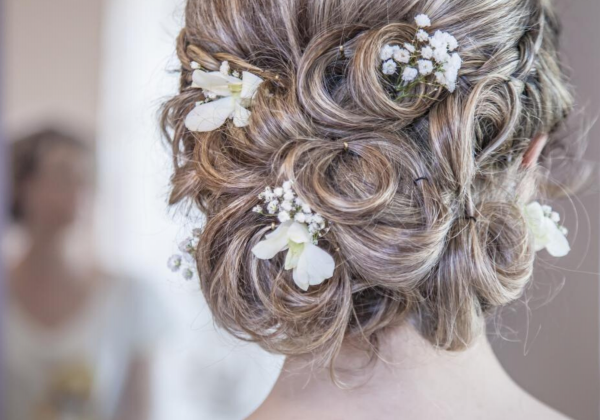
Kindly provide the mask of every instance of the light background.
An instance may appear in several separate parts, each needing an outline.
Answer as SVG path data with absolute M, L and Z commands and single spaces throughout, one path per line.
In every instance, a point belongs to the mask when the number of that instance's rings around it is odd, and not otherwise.
M 2 96 L 3 117 L 8 134 L 29 131 L 48 121 L 62 121 L 83 134 L 97 133 L 99 172 L 96 222 L 89 234 L 103 263 L 113 271 L 126 273 L 145 280 L 171 314 L 169 344 L 161 349 L 156 369 L 157 384 L 154 419 L 240 419 L 260 403 L 275 379 L 281 359 L 265 354 L 254 346 L 238 343 L 215 331 L 200 293 L 179 282 L 164 268 L 164 262 L 190 224 L 166 211 L 166 198 L 169 162 L 155 123 L 161 99 L 176 89 L 177 75 L 167 71 L 176 68 L 173 43 L 181 23 L 182 1 L 174 0 L 6 0 L 2 26 L 4 40 Z M 529 305 L 518 304 L 504 312 L 501 333 L 512 341 L 494 338 L 494 347 L 510 374 L 530 392 L 576 419 L 599 419 L 600 382 L 598 257 L 600 224 L 597 182 L 593 182 L 593 188 L 576 200 L 574 209 L 567 200 L 558 204 L 575 239 L 573 254 L 554 269 L 551 260 L 540 261 L 529 296 Z M 596 29 L 600 16 L 599 0 L 559 0 L 558 4 L 565 24 L 565 49 L 580 107 L 586 106 L 588 118 L 573 121 L 576 130 L 591 122 L 600 109 L 600 37 Z M 596 124 L 589 133 L 590 149 L 587 158 L 598 163 L 600 130 Z M 564 288 L 548 303 L 546 298 L 564 278 Z

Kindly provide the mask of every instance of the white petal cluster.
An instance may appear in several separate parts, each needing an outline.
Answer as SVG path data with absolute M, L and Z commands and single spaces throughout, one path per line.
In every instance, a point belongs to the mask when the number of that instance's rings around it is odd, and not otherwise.
M 288 250 L 285 265 L 286 270 L 293 270 L 293 278 L 298 287 L 305 291 L 312 285 L 317 285 L 332 277 L 335 267 L 335 263 L 332 256 L 318 246 L 318 239 L 328 231 L 328 224 L 320 214 L 312 212 L 309 205 L 295 195 L 292 181 L 286 181 L 281 187 L 275 188 L 268 187 L 257 197 L 264 203 L 255 207 L 252 211 L 264 215 L 275 215 L 280 223 L 276 230 L 266 235 L 265 239 L 252 248 L 252 252 L 257 258 L 265 260 L 273 258 L 280 252 Z
M 383 63 L 382 70 L 384 74 L 388 75 L 392 75 L 396 73 L 398 67 L 395 61 L 391 59 L 389 59 Z
M 244 127 L 248 125 L 251 113 L 248 109 L 259 87 L 264 82 L 261 78 L 249 72 L 244 71 L 241 75 L 236 71 L 232 72 L 228 62 L 224 61 L 221 65 L 219 71 L 207 72 L 201 69 L 198 63 L 192 62 L 191 66 L 194 70 L 192 77 L 192 87 L 202 89 L 205 99 L 197 103 L 195 108 L 188 114 L 185 120 L 186 129 L 197 132 L 206 132 L 215 130 L 221 127 L 228 119 L 232 119 L 236 127 Z
M 414 81 L 417 77 L 419 73 L 419 72 L 416 68 L 410 67 L 406 67 L 403 72 L 402 79 L 402 80 L 406 82 L 410 82 Z
M 415 17 L 415 21 L 416 25 L 420 28 L 425 28 L 431 26 L 431 22 L 429 17 L 424 14 L 420 14 Z
M 560 220 L 560 216 L 557 212 L 553 211 L 551 207 L 546 205 L 542 205 L 538 202 L 532 202 L 524 208 L 524 215 L 534 239 L 534 246 L 536 251 L 540 251 L 546 249 L 551 256 L 558 257 L 566 256 L 570 251 L 570 247 L 566 236 L 568 233 L 567 229 L 559 224 Z
M 407 86 L 412 87 L 416 83 L 424 83 L 428 82 L 427 76 L 435 77 L 435 83 L 451 92 L 455 91 L 459 71 L 462 66 L 462 60 L 459 54 L 455 52 L 459 45 L 455 37 L 446 32 L 437 30 L 432 36 L 423 29 L 432 25 L 428 15 L 420 14 L 415 19 L 418 29 L 412 43 L 405 43 L 401 46 L 388 44 L 383 46 L 380 52 L 380 57 L 382 61 L 381 69 L 384 75 L 391 76 L 400 73 L 402 84 L 395 88 L 400 95 Z
M 180 272 L 182 276 L 185 280 L 191 280 L 196 275 L 196 261 L 195 257 L 201 233 L 201 229 L 194 229 L 191 236 L 182 241 L 179 245 L 179 250 L 182 254 L 175 254 L 170 257 L 167 262 L 168 268 L 173 272 Z
M 419 59 L 418 64 L 419 73 L 425 76 L 430 75 L 433 71 L 433 63 L 429 60 L 420 60 Z
M 281 224 L 292 220 L 307 224 L 309 230 L 313 237 L 313 242 L 316 243 L 321 236 L 326 233 L 327 225 L 323 217 L 317 213 L 312 212 L 310 206 L 302 201 L 294 192 L 292 181 L 285 181 L 281 187 L 274 188 L 266 187 L 264 191 L 257 196 L 264 204 L 253 207 L 253 212 L 265 215 L 269 215 L 276 216 Z

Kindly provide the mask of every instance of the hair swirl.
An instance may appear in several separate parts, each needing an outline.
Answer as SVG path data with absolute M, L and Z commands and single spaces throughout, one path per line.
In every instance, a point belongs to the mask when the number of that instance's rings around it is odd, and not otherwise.
M 218 324 L 239 337 L 257 342 L 270 351 L 291 355 L 312 353 L 333 361 L 344 339 L 374 344 L 386 328 L 411 319 L 432 343 L 445 349 L 462 350 L 482 330 L 485 314 L 520 297 L 531 275 L 534 255 L 520 208 L 540 189 L 547 192 L 547 174 L 537 168 L 523 168 L 520 164 L 532 138 L 539 133 L 553 133 L 572 109 L 572 99 L 564 79 L 556 48 L 560 27 L 548 0 L 385 0 L 264 0 L 188 0 L 185 28 L 180 35 L 177 49 L 182 65 L 181 92 L 164 105 L 163 126 L 172 146 L 175 166 L 171 203 L 190 198 L 207 216 L 197 256 L 201 287 Z M 285 179 L 293 179 L 298 196 L 331 222 L 331 231 L 319 242 L 337 261 L 334 277 L 305 293 L 294 286 L 290 272 L 283 269 L 283 255 L 265 262 L 254 258 L 250 250 L 264 235 L 270 225 L 250 211 L 264 187 L 278 184 Z M 428 13 L 437 29 L 451 32 L 459 41 L 463 67 L 455 94 L 421 85 L 413 97 L 392 101 L 379 71 L 378 53 L 383 44 L 409 42 L 414 33 L 413 16 Z M 225 59 L 235 69 L 255 72 L 266 80 L 253 102 L 250 126 L 240 129 L 230 123 L 210 133 L 191 133 L 182 123 L 202 93 L 190 87 L 193 60 L 213 71 Z M 560 138 L 552 136 L 544 154 L 562 145 Z

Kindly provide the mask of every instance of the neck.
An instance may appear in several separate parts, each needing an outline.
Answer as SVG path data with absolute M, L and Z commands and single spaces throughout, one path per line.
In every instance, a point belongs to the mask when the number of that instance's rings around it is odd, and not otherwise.
M 376 407 L 378 402 L 389 408 L 392 401 L 402 405 L 404 411 L 410 404 L 419 405 L 420 409 L 434 401 L 452 401 L 458 403 L 466 399 L 489 399 L 490 386 L 499 391 L 512 392 L 514 385 L 497 360 L 485 336 L 481 336 L 469 349 L 461 352 L 450 352 L 438 350 L 420 336 L 418 332 L 408 324 L 389 333 L 382 342 L 377 362 L 367 366 L 368 356 L 348 347 L 343 348 L 336 364 L 339 380 L 351 390 L 345 390 L 332 383 L 329 370 L 311 370 L 306 360 L 292 357 L 286 361 L 283 371 L 269 398 L 275 405 L 282 405 L 286 402 L 297 403 L 302 398 L 314 406 L 331 407 L 339 402 L 341 410 L 358 405 Z

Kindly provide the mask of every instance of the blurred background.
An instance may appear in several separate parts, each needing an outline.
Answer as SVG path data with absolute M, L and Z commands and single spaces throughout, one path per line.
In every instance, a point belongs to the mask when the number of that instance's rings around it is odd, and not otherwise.
M 201 220 L 197 215 L 184 216 L 166 208 L 170 160 L 156 124 L 161 101 L 177 90 L 175 39 L 182 24 L 183 0 L 4 0 L 2 6 L 0 187 L 2 247 L 1 271 L 2 321 L 2 420 L 242 419 L 263 401 L 278 375 L 283 360 L 216 330 L 198 287 L 166 269 L 167 258 L 177 250 L 177 246 Z M 572 235 L 574 251 L 556 267 L 554 260 L 540 258 L 533 283 L 522 300 L 501 313 L 490 326 L 493 345 L 507 370 L 530 393 L 576 419 L 600 419 L 600 317 L 599 262 L 600 205 L 596 170 L 592 187 L 574 199 L 556 202 Z M 564 50 L 581 112 L 572 119 L 570 136 L 589 138 L 590 147 L 586 157 L 596 166 L 600 159 L 599 126 L 593 122 L 600 112 L 600 37 L 596 28 L 600 15 L 600 0 L 557 1 L 564 23 Z

